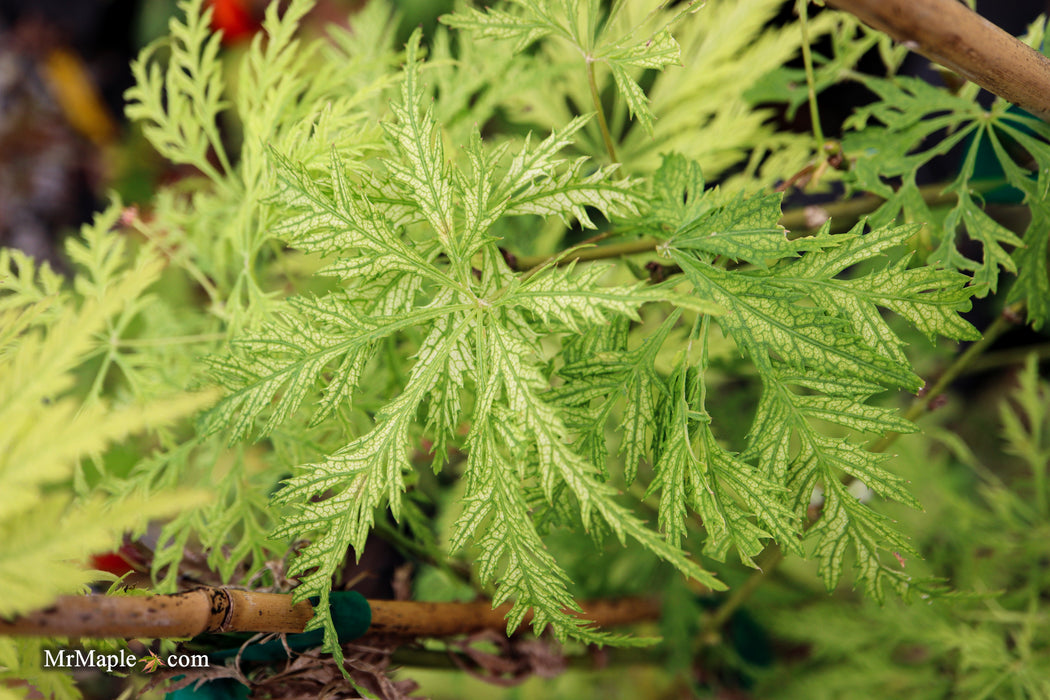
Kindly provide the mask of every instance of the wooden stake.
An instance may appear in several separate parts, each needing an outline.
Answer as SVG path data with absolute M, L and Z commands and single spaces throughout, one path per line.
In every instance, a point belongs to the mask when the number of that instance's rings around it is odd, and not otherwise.
M 63 596 L 50 608 L 17 618 L 10 622 L 0 619 L 0 635 L 60 636 L 102 638 L 189 638 L 202 634 L 240 631 L 255 632 L 300 632 L 313 615 L 313 609 L 307 601 L 292 606 L 291 595 L 260 593 L 223 588 L 202 588 L 178 594 L 143 597 L 87 596 Z
M 889 35 L 914 51 L 954 71 L 991 92 L 1008 100 L 1045 120 L 1050 122 L 1050 60 L 974 12 L 957 0 L 827 0 L 828 4 L 851 13 L 872 27 Z
M 313 615 L 313 609 L 307 601 L 292 605 L 292 595 L 261 593 L 224 588 L 203 588 L 183 593 L 145 597 L 85 596 L 64 596 L 49 608 L 8 621 L 0 620 L 0 635 L 49 636 L 95 638 L 189 638 L 206 633 L 245 632 L 300 633 Z M 369 600 L 372 622 L 368 632 L 411 637 L 437 637 L 467 634 L 486 629 L 505 630 L 509 604 L 493 609 L 489 602 L 455 603 L 436 603 Z M 660 608 L 657 602 L 636 598 L 583 602 L 584 617 L 604 628 L 660 618 Z M 531 620 L 531 613 L 526 616 L 523 626 Z

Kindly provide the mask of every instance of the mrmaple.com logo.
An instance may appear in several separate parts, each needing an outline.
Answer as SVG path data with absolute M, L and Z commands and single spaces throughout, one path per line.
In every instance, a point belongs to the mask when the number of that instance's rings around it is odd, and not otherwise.
M 114 671 L 131 671 L 139 662 L 143 664 L 142 670 L 149 673 L 161 667 L 180 668 L 206 668 L 210 666 L 210 660 L 206 654 L 170 654 L 163 658 L 150 651 L 148 656 L 138 657 L 124 649 L 114 653 L 104 653 L 93 650 L 48 650 L 44 649 L 43 668 L 66 668 L 71 669 L 94 668 L 110 673 Z

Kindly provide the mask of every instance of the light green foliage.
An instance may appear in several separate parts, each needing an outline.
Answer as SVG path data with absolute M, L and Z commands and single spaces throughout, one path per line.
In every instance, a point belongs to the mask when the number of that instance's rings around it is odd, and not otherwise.
M 946 541 L 942 532 L 929 532 L 920 544 L 936 573 L 952 572 L 956 586 L 980 594 L 907 606 L 895 603 L 882 606 L 846 601 L 824 602 L 780 615 L 774 625 L 779 635 L 813 645 L 813 653 L 804 668 L 789 668 L 761 693 L 766 697 L 882 697 L 892 692 L 915 698 L 965 697 L 1038 698 L 1050 696 L 1050 640 L 1045 623 L 1046 609 L 1041 593 L 1047 584 L 1044 567 L 1034 563 L 1044 550 L 1049 526 L 1045 475 L 1050 457 L 1049 385 L 1039 377 L 1035 357 L 1030 357 L 1010 398 L 1000 404 L 1002 435 L 1008 453 L 1019 455 L 1021 469 L 1004 478 L 1006 464 L 983 465 L 956 434 L 941 433 L 951 453 L 928 454 L 928 447 L 908 449 L 907 466 L 941 504 L 930 515 L 952 518 L 953 527 Z M 979 498 L 973 501 L 963 497 L 958 471 L 976 470 Z
M 1025 301 L 1028 319 L 1038 330 L 1048 318 L 1050 291 L 1044 219 L 1047 184 L 1043 175 L 1050 164 L 1050 128 L 1042 121 L 998 98 L 988 110 L 977 103 L 979 86 L 965 82 L 953 92 L 915 78 L 896 76 L 906 51 L 847 15 L 823 13 L 817 20 L 831 20 L 832 56 L 815 55 L 814 87 L 817 92 L 845 80 L 858 80 L 879 98 L 856 111 L 846 122 L 842 146 L 850 163 L 844 179 L 855 190 L 875 194 L 887 201 L 872 214 L 869 222 L 876 227 L 898 221 L 922 225 L 911 243 L 929 264 L 970 273 L 977 296 L 996 292 L 1002 270 L 1017 275 L 1018 281 L 1009 290 L 1009 302 Z M 791 114 L 807 100 L 806 75 L 801 69 L 774 68 L 749 90 L 748 97 L 759 102 L 784 102 Z M 954 195 L 957 201 L 945 212 L 935 210 L 925 199 L 916 181 L 919 169 L 954 150 L 962 149 L 963 159 L 957 175 L 942 191 Z M 984 209 L 984 198 L 994 201 L 1023 200 L 1033 217 L 1022 237 L 991 217 Z M 888 74 L 885 78 L 857 73 L 852 67 L 863 53 L 877 47 Z M 1025 40 L 1032 46 L 1040 46 L 1045 30 L 1045 19 L 1032 24 Z M 975 256 L 959 239 L 961 233 L 981 246 Z
M 651 172 L 659 166 L 661 154 L 675 151 L 699 162 L 710 177 L 735 165 L 747 161 L 747 175 L 735 180 L 734 189 L 753 185 L 753 176 L 766 183 L 802 167 L 810 156 L 810 140 L 790 134 L 775 134 L 766 122 L 769 112 L 752 108 L 758 102 L 746 93 L 757 77 L 774 71 L 797 55 L 802 37 L 797 23 L 775 29 L 767 26 L 782 4 L 777 0 L 713 0 L 685 3 L 672 8 L 653 2 L 615 2 L 606 10 L 597 2 L 527 2 L 523 0 L 480 10 L 470 8 L 441 19 L 447 24 L 487 39 L 486 46 L 510 46 L 518 52 L 538 42 L 542 65 L 536 65 L 532 75 L 547 74 L 545 80 L 527 80 L 506 101 L 516 122 L 554 130 L 572 118 L 574 109 L 585 112 L 596 109 L 585 69 L 593 64 L 598 92 L 604 97 L 615 93 L 608 119 L 620 161 L 635 172 Z M 600 161 L 608 158 L 595 122 L 574 145 L 587 155 Z M 824 18 L 811 24 L 811 37 L 819 37 L 833 26 Z
M 154 147 L 173 162 L 195 165 L 206 178 L 193 183 L 190 196 L 167 190 L 159 191 L 151 219 L 131 222 L 137 231 L 157 244 L 181 275 L 169 282 L 173 305 L 148 315 L 151 326 L 141 352 L 170 370 L 164 380 L 174 384 L 203 383 L 203 356 L 231 332 L 273 317 L 281 308 L 272 286 L 301 283 L 317 265 L 280 255 L 275 243 L 279 222 L 267 201 L 276 193 L 269 151 L 274 147 L 304 163 L 325 164 L 336 147 L 356 165 L 382 147 L 382 133 L 373 119 L 387 110 L 383 90 L 391 84 L 397 55 L 391 49 L 393 26 L 389 9 L 377 2 L 356 17 L 355 31 L 331 27 L 330 40 L 297 38 L 299 23 L 313 2 L 301 0 L 284 10 L 276 3 L 268 7 L 263 29 L 232 74 L 224 70 L 208 27 L 210 12 L 197 0 L 180 4 L 185 16 L 171 20 L 171 35 L 145 50 L 133 66 L 138 84 L 128 92 L 128 115 L 141 124 Z M 174 589 L 185 546 L 196 540 L 202 544 L 210 563 L 226 581 L 277 556 L 267 536 L 274 522 L 267 496 L 292 463 L 317 456 L 316 435 L 302 433 L 274 435 L 270 454 L 243 450 L 224 456 L 220 440 L 170 441 L 164 454 L 132 471 L 125 479 L 104 479 L 99 488 L 120 498 L 131 484 L 148 490 L 165 483 L 205 481 L 214 487 L 212 502 L 181 515 L 164 526 L 156 555 L 156 572 L 166 568 L 160 590 Z M 238 129 L 238 140 L 220 138 L 219 126 Z M 208 297 L 204 308 L 190 299 L 200 291 Z M 225 81 L 229 74 L 236 75 L 235 89 Z
M 81 698 L 72 674 L 60 671 L 42 669 L 40 660 L 43 655 L 43 649 L 51 644 L 51 640 L 36 638 L 24 638 L 0 637 L 0 680 L 23 681 L 30 684 L 46 697 L 61 700 Z M 22 700 L 26 695 L 23 688 L 9 687 L 0 684 L 0 700 Z
M 1002 132 L 1023 143 L 1044 166 L 1050 165 L 1050 155 L 1042 143 L 1018 130 L 1019 125 L 1039 124 L 1034 118 L 1006 113 L 1006 102 L 1000 101 L 989 116 L 970 98 L 950 95 L 917 79 L 899 77 L 892 83 L 871 79 L 863 81 L 882 98 L 874 107 L 859 110 L 851 124 L 863 131 L 845 140 L 847 152 L 860 154 L 853 170 L 859 186 L 887 198 L 887 202 L 872 218 L 877 221 L 891 221 L 903 211 L 905 218 L 912 221 L 932 221 L 934 217 L 920 195 L 914 178 L 920 165 L 973 135 L 962 170 L 948 190 L 958 195 L 958 202 L 945 219 L 943 232 L 923 230 L 931 241 L 930 260 L 956 269 L 972 271 L 977 292 L 983 295 L 996 290 L 1000 267 L 1016 273 L 1016 265 L 1003 245 L 1018 246 L 1022 242 L 1016 235 L 990 218 L 975 201 L 969 182 L 973 174 L 977 151 L 983 139 L 991 140 L 1012 185 L 1031 187 L 1023 169 L 1015 164 L 1002 148 Z M 983 260 L 975 261 L 964 257 L 956 248 L 955 233 L 960 225 L 983 246 Z M 950 129 L 950 136 L 933 147 L 914 152 L 925 136 L 944 128 Z M 904 185 L 895 191 L 880 178 L 904 177 Z M 886 126 L 865 126 L 870 119 L 876 119 Z M 1045 137 L 1050 131 L 1041 125 L 1035 129 Z M 931 115 L 947 112 L 940 118 Z
M 182 198 L 160 197 L 157 214 L 146 235 L 164 236 L 168 245 L 182 253 L 175 258 L 209 292 L 213 315 L 235 328 L 264 316 L 271 297 L 258 278 L 272 257 L 274 217 L 265 202 L 270 193 L 267 148 L 274 147 L 307 163 L 324 162 L 332 145 L 362 159 L 381 145 L 378 129 L 368 121 L 383 112 L 381 97 L 396 55 L 388 48 L 392 35 L 388 14 L 379 3 L 362 16 L 359 28 L 368 41 L 334 27 L 332 45 L 318 39 L 302 42 L 294 37 L 301 18 L 313 5 L 312 0 L 297 0 L 279 17 L 279 4 L 269 5 L 263 33 L 256 37 L 239 68 L 236 94 L 231 96 L 217 55 L 219 38 L 209 34 L 210 9 L 204 9 L 202 0 L 189 0 L 180 4 L 186 18 L 171 20 L 171 35 L 148 47 L 132 65 L 137 84 L 127 92 L 127 115 L 141 124 L 150 143 L 169 160 L 194 166 L 211 182 L 195 190 L 189 208 Z M 240 148 L 234 153 L 219 134 L 219 124 L 229 116 L 240 126 Z M 167 49 L 166 66 L 159 57 L 162 46 Z M 213 153 L 218 167 L 207 156 Z
M 222 177 L 208 161 L 209 149 L 221 154 L 228 168 L 228 162 L 218 132 L 217 115 L 228 106 L 223 98 L 224 82 L 217 57 L 221 37 L 211 35 L 209 27 L 210 12 L 201 14 L 202 1 L 187 5 L 188 22 L 173 21 L 169 23 L 170 37 L 149 46 L 131 67 L 137 84 L 128 91 L 128 117 L 143 123 L 143 131 L 159 153 L 173 162 L 193 165 L 216 180 Z M 171 52 L 166 71 L 152 59 L 162 45 L 167 45 Z
M 706 408 L 707 388 L 705 384 L 707 325 L 700 335 L 703 356 L 697 372 L 688 372 L 681 363 L 671 378 L 662 414 L 658 416 L 654 463 L 656 477 L 650 485 L 650 491 L 661 488 L 660 523 L 671 542 L 678 543 L 686 533 L 686 507 L 697 511 L 707 531 L 705 553 L 723 561 L 730 548 L 734 546 L 747 563 L 762 550 L 761 539 L 773 537 L 800 553 L 792 513 L 782 505 L 779 486 L 718 444 L 711 428 L 712 419 Z M 756 514 L 757 523 L 751 522 L 750 513 Z
M 141 533 L 150 518 L 167 517 L 208 499 L 204 493 L 184 489 L 129 493 L 121 503 L 111 503 L 97 494 L 77 495 L 75 485 L 83 480 L 86 462 L 137 433 L 158 433 L 215 400 L 213 394 L 171 394 L 141 402 L 131 397 L 111 402 L 98 396 L 110 367 L 130 372 L 133 362 L 119 352 L 117 344 L 124 328 L 148 302 L 145 290 L 156 282 L 164 265 L 156 250 L 143 250 L 128 262 L 122 238 L 109 230 L 120 209 L 117 204 L 83 231 L 82 241 L 70 245 L 69 258 L 83 267 L 71 290 L 45 265 L 39 267 L 19 252 L 0 250 L 0 547 L 0 615 L 7 617 L 49 606 L 61 594 L 81 593 L 99 574 L 90 569 L 89 556 L 118 547 L 126 531 Z M 42 672 L 40 641 L 0 639 L 0 685 L 7 679 L 28 679 L 42 691 L 62 697 L 78 697 L 68 674 Z
M 629 32 L 611 31 L 629 3 L 615 1 L 607 15 L 598 2 L 573 0 L 515 0 L 505 9 L 487 8 L 484 12 L 470 7 L 463 12 L 443 17 L 442 21 L 451 27 L 472 32 L 481 37 L 514 40 L 514 50 L 519 53 L 544 37 L 556 37 L 580 53 L 587 64 L 598 63 L 608 67 L 618 91 L 631 113 L 651 135 L 653 131 L 653 115 L 648 105 L 648 99 L 634 76 L 642 69 L 660 69 L 680 62 L 679 47 L 668 28 L 677 17 L 689 11 L 691 3 L 664 18 L 653 12 L 654 21 L 648 26 L 631 23 Z
M 961 275 L 906 269 L 904 257 L 853 280 L 837 279 L 840 273 L 906 241 L 911 229 L 789 240 L 779 225 L 779 197 L 707 197 L 698 167 L 679 156 L 669 158 L 653 178 L 652 211 L 639 211 L 640 193 L 632 181 L 614 181 L 608 168 L 585 172 L 583 159 L 566 165 L 557 154 L 585 124 L 579 117 L 538 144 L 488 149 L 475 133 L 464 146 L 465 159 L 450 166 L 431 106 L 425 106 L 416 46 L 410 42 L 404 77 L 386 129 L 385 176 L 366 176 L 358 187 L 337 152 L 320 173 L 273 151 L 281 190 L 273 205 L 283 220 L 276 232 L 296 248 L 326 257 L 324 273 L 344 279 L 342 289 L 324 296 L 291 298 L 278 321 L 236 342 L 237 354 L 213 360 L 214 375 L 233 390 L 203 423 L 207 433 L 228 425 L 233 439 L 248 434 L 260 417 L 268 435 L 312 402 L 310 425 L 318 425 L 351 400 L 381 341 L 415 344 L 415 363 L 403 370 L 396 397 L 376 407 L 373 425 L 288 481 L 274 502 L 295 508 L 275 534 L 282 537 L 314 536 L 291 570 L 303 578 L 296 595 L 327 597 L 330 578 L 350 548 L 360 552 L 380 506 L 398 517 L 412 469 L 408 451 L 422 410 L 426 436 L 443 448 L 466 420 L 466 506 L 451 537 L 453 551 L 473 540 L 481 549 L 480 576 L 498 582 L 496 601 L 514 600 L 510 628 L 533 606 L 538 629 L 551 623 L 558 634 L 601 640 L 562 611 L 569 606 L 568 578 L 542 548 L 523 493 L 534 482 L 550 505 L 574 499 L 581 525 L 637 542 L 709 585 L 721 586 L 680 552 L 687 509 L 696 510 L 708 533 L 704 552 L 722 560 L 732 547 L 748 562 L 769 537 L 802 554 L 797 535 L 814 486 L 826 489 L 829 515 L 813 530 L 827 585 L 837 582 L 846 546 L 856 551 L 861 579 L 876 596 L 887 578 L 904 587 L 908 579 L 879 559 L 878 549 L 910 551 L 905 540 L 847 492 L 839 480 L 844 475 L 863 480 L 884 496 L 915 504 L 901 482 L 858 445 L 819 433 L 810 423 L 821 420 L 871 434 L 911 427 L 888 412 L 865 405 L 865 399 L 885 387 L 918 388 L 918 380 L 902 364 L 901 343 L 880 315 L 879 307 L 897 311 L 929 335 L 972 339 L 974 331 L 955 315 L 968 304 Z M 543 346 L 569 332 L 599 337 L 612 316 L 638 320 L 639 306 L 665 300 L 693 313 L 728 314 L 717 322 L 756 366 L 766 388 L 746 452 L 738 456 L 719 445 L 703 405 L 703 376 L 682 363 L 672 378 L 662 379 L 652 365 L 668 330 L 630 351 L 621 332 L 598 361 L 583 347 L 558 375 L 565 383 L 554 393 Z M 584 205 L 668 240 L 659 248 L 682 267 L 692 286 L 691 299 L 665 286 L 601 287 L 604 268 L 545 267 L 521 278 L 507 268 L 490 232 L 505 217 L 528 214 L 574 218 L 591 227 Z M 633 479 L 639 458 L 651 453 L 655 472 L 649 491 L 660 491 L 659 525 L 669 536 L 663 541 L 614 500 L 605 462 L 604 426 L 624 393 L 634 401 L 626 411 L 628 479 Z M 727 257 L 757 265 L 756 271 L 727 271 L 713 261 Z M 480 15 L 473 17 L 484 32 L 492 29 Z M 468 386 L 475 387 L 470 403 L 462 402 Z
M 876 49 L 889 74 L 897 72 L 908 53 L 907 47 L 894 41 L 887 35 L 869 28 L 853 16 L 845 13 L 825 13 L 819 16 L 819 20 L 811 21 L 811 30 L 826 31 L 831 43 L 831 56 L 824 56 L 813 47 L 814 74 L 814 88 L 818 93 L 852 75 L 855 65 L 869 50 Z M 807 77 L 803 67 L 792 68 L 784 66 L 771 70 L 749 87 L 746 96 L 756 103 L 782 102 L 788 106 L 788 117 L 793 117 L 797 111 L 808 100 Z
M 769 25 L 783 4 L 775 0 L 708 0 L 672 25 L 672 31 L 681 48 L 681 64 L 656 75 L 648 92 L 653 112 L 657 115 L 651 139 L 641 129 L 627 129 L 617 114 L 612 117 L 613 128 L 625 130 L 619 152 L 623 161 L 647 173 L 658 169 L 663 154 L 678 153 L 699 163 L 708 178 L 714 178 L 741 164 L 745 166 L 741 175 L 728 181 L 727 188 L 752 192 L 756 186 L 770 184 L 801 168 L 810 157 L 811 139 L 801 135 L 775 132 L 769 123 L 770 111 L 755 108 L 757 102 L 746 93 L 757 78 L 798 57 L 802 36 L 797 22 L 774 28 Z M 832 23 L 820 18 L 810 24 L 810 39 L 817 40 L 829 30 Z M 633 11 L 625 23 L 640 21 L 641 11 L 628 2 Z
M 1045 195 L 1030 198 L 1029 203 L 1032 219 L 1023 237 L 1023 246 L 1014 252 L 1014 261 L 1018 269 L 1017 281 L 1010 291 L 1008 299 L 1011 303 L 1021 301 L 1026 302 L 1027 316 L 1034 329 L 1042 329 L 1050 317 L 1050 246 L 1050 237 L 1043 235 L 1050 224 L 1050 211 Z M 1029 185 L 1037 192 L 1046 194 L 1049 183 L 1047 171 L 1041 169 L 1038 179 L 1034 185 Z
M 3 335 L 0 346 L 0 529 L 1 615 L 11 615 L 48 605 L 58 593 L 78 591 L 94 577 L 83 565 L 88 555 L 112 547 L 124 529 L 140 527 L 148 517 L 169 514 L 191 503 L 194 497 L 171 497 L 109 507 L 98 499 L 75 501 L 52 487 L 71 484 L 79 459 L 101 452 L 110 443 L 134 433 L 166 425 L 204 405 L 207 396 L 177 396 L 143 405 L 110 406 L 96 399 L 95 381 L 87 394 L 75 390 L 75 372 L 100 352 L 112 356 L 111 336 L 103 332 L 125 313 L 134 313 L 146 288 L 156 280 L 162 264 L 155 253 L 143 253 L 129 270 L 119 260 L 120 239 L 105 232 L 111 218 L 103 214 L 95 227 L 86 228 L 85 239 L 94 242 L 91 259 L 85 246 L 74 246 L 73 254 L 89 265 L 75 293 L 62 290 L 53 274 L 45 266 L 37 278 L 32 261 L 17 253 L 0 252 Z
M 1000 418 L 1003 428 L 1004 438 L 1008 444 L 1007 451 L 1022 459 L 1032 481 L 1031 487 L 1035 497 L 1035 511 L 1043 518 L 1050 517 L 1050 507 L 1047 483 L 1047 470 L 1050 466 L 1050 385 L 1040 380 L 1036 358 L 1030 355 L 1024 371 L 1019 375 L 1019 385 L 1012 398 L 1013 402 L 1003 402 L 1000 406 Z

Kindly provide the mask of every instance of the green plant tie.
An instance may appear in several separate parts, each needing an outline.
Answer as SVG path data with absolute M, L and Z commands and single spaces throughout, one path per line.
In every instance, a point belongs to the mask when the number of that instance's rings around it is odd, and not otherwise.
M 193 647 L 202 649 L 206 646 L 215 650 L 206 652 L 211 664 L 220 664 L 239 655 L 240 662 L 263 663 L 279 662 L 288 658 L 288 650 L 300 652 L 323 645 L 324 632 L 321 628 L 306 632 L 286 635 L 285 640 L 275 639 L 258 644 L 243 645 L 253 635 L 239 634 L 210 635 L 196 638 Z M 330 607 L 331 617 L 340 643 L 345 643 L 363 636 L 371 625 L 371 608 L 366 598 L 356 591 L 335 591 L 330 594 Z M 249 697 L 249 688 L 232 679 L 219 679 L 197 686 L 191 685 L 167 694 L 167 700 L 200 700 L 239 699 Z M 314 596 L 310 601 L 314 606 L 320 601 Z

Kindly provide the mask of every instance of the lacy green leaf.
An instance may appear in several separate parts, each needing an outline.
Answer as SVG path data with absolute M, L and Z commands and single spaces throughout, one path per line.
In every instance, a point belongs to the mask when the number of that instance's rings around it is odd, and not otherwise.
M 923 164 L 961 144 L 965 144 L 965 156 L 957 177 L 944 191 L 956 194 L 957 200 L 940 227 L 927 223 L 919 239 L 931 263 L 971 273 L 976 293 L 981 296 L 997 290 L 1001 270 L 1016 274 L 1017 268 L 1009 249 L 1025 245 L 1019 237 L 989 217 L 973 194 L 981 178 L 987 179 L 993 175 L 977 173 L 979 153 L 989 150 L 1006 182 L 1021 193 L 1028 204 L 1036 207 L 1043 197 L 1033 186 L 1034 176 L 1050 167 L 1050 127 L 1027 114 L 1009 109 L 1009 104 L 1000 99 L 987 111 L 975 101 L 975 89 L 956 96 L 916 78 L 897 77 L 893 80 L 865 77 L 861 82 L 880 97 L 880 101 L 858 110 L 847 123 L 852 130 L 843 141 L 843 148 L 857 160 L 851 177 L 854 185 L 887 198 L 872 218 L 874 226 L 887 224 L 901 216 L 907 221 L 931 222 L 936 219 L 922 199 L 916 183 L 916 173 Z M 959 230 L 983 247 L 979 261 L 964 255 L 955 241 Z M 1025 272 L 1027 290 L 1037 275 L 1032 292 L 1045 283 L 1045 276 L 1034 270 Z M 930 146 L 923 145 L 926 139 L 942 129 L 948 134 Z M 899 177 L 903 180 L 899 188 L 890 187 L 889 179 Z
M 443 23 L 455 28 L 476 33 L 480 37 L 515 41 L 514 50 L 519 53 L 543 38 L 555 37 L 567 43 L 583 55 L 590 71 L 590 64 L 606 65 L 630 112 L 648 132 L 652 133 L 654 117 L 645 94 L 638 82 L 640 71 L 647 69 L 662 70 L 665 66 L 680 63 L 679 45 L 666 27 L 690 10 L 691 3 L 671 14 L 669 19 L 654 14 L 650 19 L 665 20 L 645 37 L 638 36 L 641 26 L 636 26 L 618 36 L 616 17 L 622 13 L 624 3 L 614 3 L 610 17 L 599 18 L 603 11 L 596 0 L 582 2 L 538 2 L 534 0 L 513 0 L 498 8 L 488 8 L 483 12 L 472 8 L 440 18 Z
M 703 406 L 691 406 L 689 397 L 668 401 L 666 454 L 655 463 L 670 500 L 661 504 L 661 521 L 674 539 L 685 533 L 680 522 L 690 495 L 684 484 L 702 484 L 700 465 L 742 478 L 747 465 L 754 464 L 756 477 L 786 488 L 784 503 L 799 520 L 806 514 L 815 488 L 824 489 L 827 524 L 812 529 L 827 584 L 839 580 L 845 548 L 853 547 L 858 573 L 867 588 L 880 594 L 884 583 L 904 587 L 908 578 L 880 560 L 878 550 L 903 551 L 907 543 L 878 516 L 847 493 L 840 479 L 858 479 L 882 497 L 919 507 L 901 479 L 882 467 L 887 457 L 869 452 L 850 438 L 832 438 L 818 431 L 817 421 L 827 421 L 860 433 L 910 432 L 914 428 L 889 411 L 867 405 L 869 396 L 889 388 L 919 389 L 923 382 L 909 370 L 900 340 L 882 314 L 890 309 L 931 338 L 976 339 L 978 333 L 957 314 L 969 308 L 970 290 L 963 275 L 952 271 L 908 267 L 909 256 L 881 257 L 901 247 L 915 231 L 914 227 L 880 228 L 864 235 L 860 226 L 848 234 L 830 236 L 825 229 L 798 246 L 773 228 L 780 212 L 777 197 L 757 198 L 750 205 L 700 206 L 698 174 L 679 159 L 668 159 L 662 168 L 661 189 L 656 210 L 668 218 L 650 223 L 652 233 L 668 239 L 659 247 L 679 266 L 698 294 L 719 304 L 725 313 L 712 319 L 757 369 L 763 389 L 745 450 L 735 459 L 704 433 L 710 420 Z M 751 522 L 719 508 L 718 491 L 708 480 L 702 498 L 692 495 L 715 537 L 708 552 L 722 555 L 731 540 L 745 558 L 758 551 L 758 540 L 777 526 L 777 542 L 797 546 L 788 520 L 766 513 L 760 520 L 769 530 L 756 530 Z M 715 264 L 714 254 L 729 255 L 729 248 L 716 249 L 705 242 L 723 237 L 730 241 L 737 226 L 760 247 L 755 267 L 727 270 Z M 776 241 L 775 245 L 760 246 L 762 236 Z M 706 460 L 697 457 L 706 445 Z
M 605 285 L 606 267 L 545 266 L 520 276 L 508 268 L 491 228 L 501 219 L 528 213 L 574 217 L 588 225 L 587 207 L 605 217 L 636 215 L 638 199 L 633 182 L 611 180 L 609 168 L 592 169 L 581 160 L 566 164 L 558 155 L 585 121 L 580 119 L 532 146 L 529 140 L 505 162 L 506 146 L 489 147 L 475 134 L 467 141 L 463 165 L 445 163 L 441 148 L 442 128 L 421 106 L 423 65 L 417 61 L 419 32 L 412 38 L 381 171 L 360 175 L 349 170 L 334 152 L 325 165 L 299 163 L 274 148 L 272 158 L 280 185 L 271 203 L 280 220 L 275 232 L 292 246 L 324 258 L 323 273 L 341 282 L 329 293 L 289 298 L 270 322 L 235 338 L 228 353 L 211 358 L 212 373 L 230 392 L 204 419 L 203 432 L 223 430 L 234 441 L 261 423 L 260 434 L 273 436 L 283 424 L 317 426 L 354 404 L 367 368 L 378 362 L 377 347 L 397 344 L 407 348 L 412 360 L 392 370 L 393 393 L 369 408 L 369 426 L 320 459 L 298 466 L 272 501 L 287 512 L 274 537 L 310 541 L 288 568 L 300 581 L 296 599 L 318 596 L 322 602 L 312 627 L 326 629 L 326 649 L 339 653 L 324 601 L 349 548 L 359 555 L 381 508 L 400 519 L 404 494 L 413 481 L 412 445 L 423 436 L 432 440 L 434 470 L 444 469 L 451 446 L 468 453 L 468 507 L 459 520 L 454 546 L 466 546 L 469 536 L 482 550 L 479 564 L 482 580 L 496 582 L 496 602 L 514 600 L 507 624 L 514 629 L 528 608 L 535 609 L 534 627 L 589 641 L 611 641 L 573 614 L 566 578 L 543 548 L 531 499 L 537 488 L 548 505 L 575 503 L 575 525 L 595 534 L 611 531 L 623 544 L 629 539 L 703 584 L 720 589 L 723 584 L 619 501 L 617 489 L 600 477 L 606 465 L 597 461 L 605 424 L 592 424 L 585 442 L 595 449 L 579 450 L 569 425 L 576 425 L 571 407 L 558 400 L 552 368 L 543 358 L 543 343 L 561 343 L 565 334 L 593 334 L 613 323 L 637 319 L 643 305 L 668 302 L 692 313 L 721 311 L 701 295 L 686 295 L 668 285 Z M 651 367 L 637 381 L 653 380 Z

